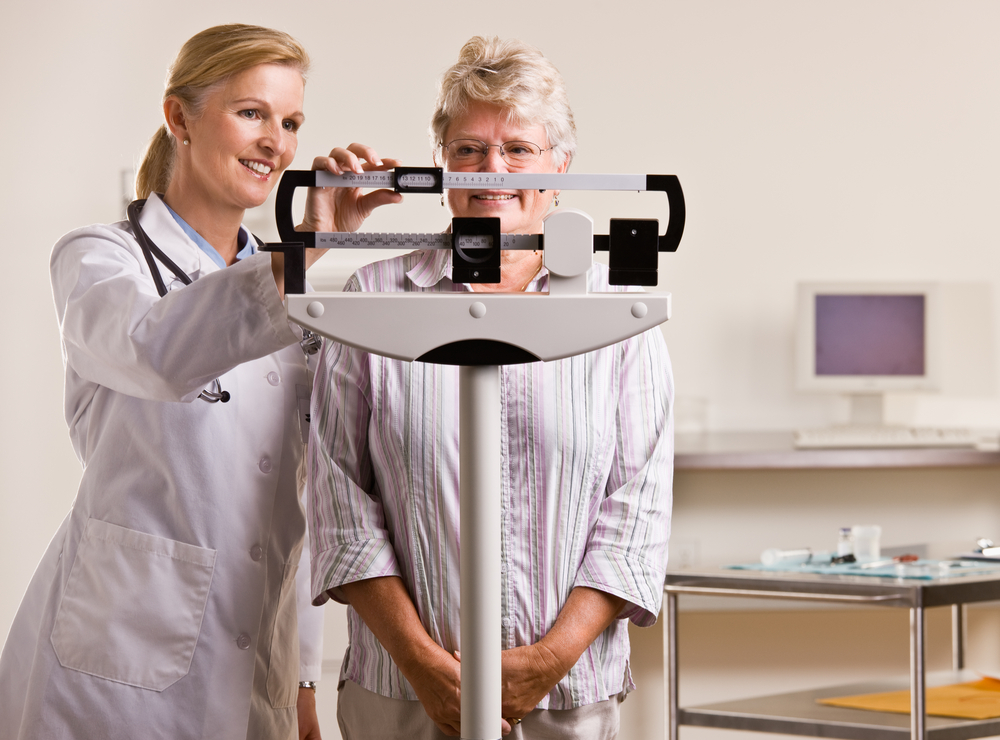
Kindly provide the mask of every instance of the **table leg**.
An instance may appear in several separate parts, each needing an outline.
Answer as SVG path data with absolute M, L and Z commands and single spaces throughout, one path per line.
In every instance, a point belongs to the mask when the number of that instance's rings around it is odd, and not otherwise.
M 926 673 L 925 656 L 925 609 L 921 606 L 910 608 L 910 654 L 911 740 L 927 740 L 926 728 L 925 677 Z
M 953 670 L 958 671 L 965 669 L 965 650 L 966 646 L 965 642 L 966 630 L 966 609 L 965 604 L 954 604 L 952 607 L 952 646 Z
M 666 713 L 665 724 L 667 740 L 678 740 L 679 731 L 678 718 L 679 704 L 678 681 L 677 619 L 677 611 L 678 595 L 674 593 L 667 593 L 664 608 L 664 652 L 666 707 Z

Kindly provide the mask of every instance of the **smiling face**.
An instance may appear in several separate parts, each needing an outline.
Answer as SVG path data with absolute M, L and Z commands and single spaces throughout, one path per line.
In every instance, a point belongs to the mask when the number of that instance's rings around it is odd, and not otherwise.
M 541 193 L 536 190 L 464 190 L 452 188 L 447 191 L 448 204 L 453 215 L 457 217 L 500 217 L 502 233 L 543 233 L 542 221 L 549 209 L 553 196 L 552 190 Z M 445 145 L 457 139 L 470 139 L 484 142 L 489 145 L 497 145 L 512 141 L 525 141 L 533 143 L 545 150 L 552 146 L 542 125 L 533 126 L 507 121 L 504 109 L 487 103 L 472 102 L 463 115 L 455 117 L 448 127 L 444 140 Z M 528 166 L 514 168 L 501 157 L 497 147 L 491 146 L 485 159 L 476 165 L 458 166 L 448 160 L 447 151 L 443 150 L 443 166 L 448 171 L 495 172 L 565 172 L 567 162 L 555 162 L 552 151 L 543 151 L 538 160 Z
M 297 149 L 297 132 L 304 120 L 303 110 L 304 80 L 296 67 L 274 64 L 261 64 L 237 73 L 208 94 L 201 114 L 191 119 L 176 100 L 168 99 L 165 106 L 168 122 L 179 141 L 188 140 L 188 144 L 179 146 L 175 170 L 166 196 L 170 206 L 198 203 L 198 211 L 239 212 L 261 205 L 271 192 L 281 172 L 291 164 Z

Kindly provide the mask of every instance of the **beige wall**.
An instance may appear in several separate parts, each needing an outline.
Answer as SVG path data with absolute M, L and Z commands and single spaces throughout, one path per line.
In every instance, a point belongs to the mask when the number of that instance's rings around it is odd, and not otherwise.
M 916 422 L 1000 426 L 995 357 L 999 312 L 993 297 L 1000 273 L 996 218 L 1000 165 L 1000 4 L 987 0 L 956 2 L 917 0 L 660 0 L 509 2 L 499 6 L 440 1 L 367 3 L 307 0 L 289 5 L 251 0 L 177 1 L 166 6 L 115 0 L 42 0 L 0 7 L 2 129 L 7 173 L 0 186 L 7 278 L 0 294 L 0 387 L 5 389 L 0 426 L 0 635 L 5 633 L 31 571 L 72 500 L 79 472 L 62 420 L 60 352 L 47 281 L 47 253 L 59 235 L 78 225 L 121 217 L 121 178 L 157 125 L 164 68 L 184 39 L 207 25 L 236 20 L 280 26 L 298 36 L 315 56 L 297 165 L 334 146 L 360 140 L 413 164 L 428 164 L 426 125 L 436 77 L 474 32 L 521 37 L 540 46 L 564 72 L 578 119 L 581 146 L 573 171 L 678 173 L 686 190 L 689 222 L 680 253 L 661 259 L 661 287 L 674 293 L 675 318 L 664 329 L 674 359 L 678 394 L 706 405 L 709 429 L 785 428 L 826 423 L 843 412 L 835 400 L 795 393 L 791 375 L 793 306 L 795 281 L 807 279 L 935 279 L 945 281 L 955 299 L 945 391 L 935 397 L 894 399 L 895 415 Z M 728 552 L 750 556 L 785 532 L 807 532 L 817 537 L 844 523 L 847 513 L 807 505 L 815 481 L 808 476 L 739 477 L 734 473 L 679 484 L 675 539 L 725 543 Z M 957 541 L 981 534 L 1000 535 L 994 503 L 995 473 L 939 473 L 914 503 L 905 497 L 906 485 L 882 473 L 852 473 L 845 482 L 870 493 L 850 500 L 902 541 L 939 534 L 930 525 L 944 493 L 963 504 L 948 512 L 943 536 Z M 592 213 L 601 232 L 609 216 L 665 216 L 665 205 L 655 196 L 572 194 L 562 201 Z M 444 214 L 435 199 L 409 196 L 405 205 L 371 219 L 371 230 L 424 231 L 441 228 Z M 349 267 L 329 258 L 323 273 L 331 283 Z M 268 235 L 268 215 L 254 215 L 253 227 Z

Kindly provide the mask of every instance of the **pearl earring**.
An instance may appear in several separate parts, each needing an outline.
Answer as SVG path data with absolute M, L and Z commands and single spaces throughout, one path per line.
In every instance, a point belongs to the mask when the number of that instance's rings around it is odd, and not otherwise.
M 189 141 L 188 139 L 184 139 L 182 144 L 186 146 L 189 145 Z

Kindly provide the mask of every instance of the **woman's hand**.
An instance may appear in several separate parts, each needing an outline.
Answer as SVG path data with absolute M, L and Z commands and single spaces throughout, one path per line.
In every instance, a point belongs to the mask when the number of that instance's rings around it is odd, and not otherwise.
M 542 699 L 570 670 L 587 648 L 620 614 L 626 602 L 620 597 L 585 587 L 573 588 L 550 631 L 538 642 L 504 651 L 501 655 L 502 691 L 502 716 L 506 719 L 520 719 L 533 710 Z
M 501 654 L 502 717 L 506 719 L 521 719 L 536 708 L 537 704 L 551 691 L 568 670 L 558 658 L 540 642 L 530 645 L 504 650 Z
M 363 194 L 361 188 L 309 188 L 303 223 L 296 228 L 301 231 L 328 232 L 355 232 L 378 206 L 400 202 L 403 198 L 400 194 L 388 189 L 382 189 Z M 380 159 L 375 150 L 368 146 L 355 143 L 345 148 L 334 148 L 328 157 L 317 157 L 313 163 L 312 170 L 325 170 L 335 174 L 372 172 L 389 170 L 399 165 L 396 159 Z
M 458 658 L 433 641 L 423 626 L 402 579 L 396 576 L 374 578 L 343 584 L 339 590 L 340 595 L 351 605 L 392 658 L 404 676 L 413 687 L 425 711 L 443 733 L 450 736 L 460 736 L 461 697 L 460 692 L 461 670 Z
M 438 728 L 447 736 L 460 736 L 461 704 L 461 669 L 458 659 L 441 648 L 429 651 L 424 659 L 401 670 L 414 689 L 425 711 Z

